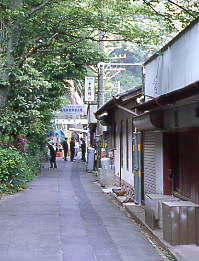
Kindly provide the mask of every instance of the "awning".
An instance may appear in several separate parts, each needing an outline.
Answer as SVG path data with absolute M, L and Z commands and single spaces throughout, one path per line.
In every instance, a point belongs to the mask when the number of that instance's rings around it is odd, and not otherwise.
M 99 118 L 101 114 L 103 114 L 115 109 L 117 106 L 118 105 L 122 105 L 122 106 L 127 103 L 131 100 L 135 100 L 137 97 L 141 96 L 142 92 L 142 86 L 137 86 L 122 93 L 115 95 L 101 107 L 96 111 L 95 115 L 97 119 Z
M 134 127 L 138 130 L 142 131 L 147 130 L 159 130 L 163 129 L 163 121 L 164 115 L 162 111 L 153 111 L 151 112 L 147 112 L 138 116 L 134 117 L 133 116 L 133 121 Z

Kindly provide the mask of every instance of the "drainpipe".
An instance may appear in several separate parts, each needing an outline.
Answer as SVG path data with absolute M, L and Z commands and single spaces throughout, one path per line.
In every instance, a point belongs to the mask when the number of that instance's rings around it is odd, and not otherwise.
M 133 135 L 133 146 L 134 164 L 134 202 L 139 205 L 141 205 L 141 177 L 142 179 L 141 172 L 141 133 L 139 132 L 134 132 Z

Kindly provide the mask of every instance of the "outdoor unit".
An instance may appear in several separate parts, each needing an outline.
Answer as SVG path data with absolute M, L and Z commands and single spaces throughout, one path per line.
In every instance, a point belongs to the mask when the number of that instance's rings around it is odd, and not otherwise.
M 178 201 L 179 199 L 171 195 L 155 194 L 146 194 L 145 197 L 145 223 L 152 229 L 158 228 L 162 228 L 162 203 L 165 202 L 174 201 Z
M 163 239 L 170 243 L 172 245 L 178 245 L 199 244 L 199 209 L 199 205 L 197 205 L 191 202 L 187 201 L 179 201 L 177 202 L 164 202 L 163 205 Z

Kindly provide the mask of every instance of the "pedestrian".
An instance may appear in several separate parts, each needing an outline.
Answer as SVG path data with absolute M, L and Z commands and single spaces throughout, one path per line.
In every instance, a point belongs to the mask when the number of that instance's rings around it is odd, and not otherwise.
M 81 146 L 82 158 L 80 158 L 84 161 L 86 161 L 85 155 L 86 151 L 86 144 L 84 139 L 83 138 L 79 139 L 81 140 Z
M 77 139 L 75 139 L 75 157 L 79 156 L 78 155 L 79 147 L 79 143 Z
M 57 168 L 56 159 L 56 150 L 53 145 L 54 145 L 52 141 L 48 141 L 48 148 L 50 152 L 50 168 Z
M 64 138 L 66 139 L 63 141 L 62 147 L 63 145 L 64 155 L 64 161 L 67 161 L 68 149 L 68 138 Z
M 74 159 L 75 151 L 75 145 L 74 138 L 71 138 L 70 147 L 70 153 L 71 161 L 75 160 Z

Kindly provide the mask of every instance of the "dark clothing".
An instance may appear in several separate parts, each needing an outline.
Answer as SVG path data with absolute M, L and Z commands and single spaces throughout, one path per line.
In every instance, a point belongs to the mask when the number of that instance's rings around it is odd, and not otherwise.
M 56 152 L 52 145 L 48 145 L 48 147 L 50 151 L 50 168 L 54 168 L 52 167 L 57 168 L 56 161 Z
M 62 145 L 64 150 L 68 151 L 68 144 L 66 140 L 64 140 Z
M 82 154 L 82 160 L 85 161 L 86 161 L 85 157 L 86 149 L 86 144 L 84 140 L 82 140 L 81 148 Z
M 72 161 L 73 161 L 75 153 L 75 144 L 74 140 L 71 140 L 70 145 L 70 150 L 71 156 L 70 154 L 71 160 Z
M 64 160 L 66 161 L 67 160 L 68 148 L 68 144 L 66 140 L 65 139 L 62 145 L 64 150 Z

